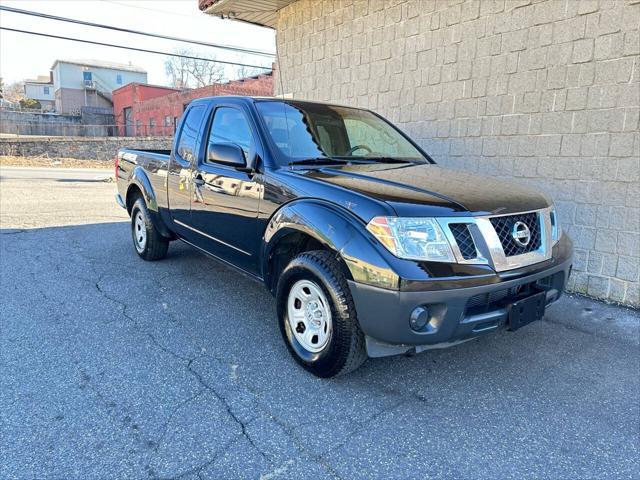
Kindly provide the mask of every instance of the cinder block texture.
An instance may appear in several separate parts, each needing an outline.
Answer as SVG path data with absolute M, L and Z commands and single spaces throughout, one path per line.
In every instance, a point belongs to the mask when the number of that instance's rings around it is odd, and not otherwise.
M 547 191 L 557 204 L 564 229 L 576 242 L 576 268 L 569 289 L 629 305 L 639 306 L 640 143 L 639 128 L 640 66 L 640 2 L 636 0 L 581 1 L 575 0 L 298 0 L 280 11 L 277 28 L 277 43 L 280 62 L 276 89 L 295 98 L 334 102 L 374 109 L 396 123 L 421 144 L 441 164 L 519 181 Z

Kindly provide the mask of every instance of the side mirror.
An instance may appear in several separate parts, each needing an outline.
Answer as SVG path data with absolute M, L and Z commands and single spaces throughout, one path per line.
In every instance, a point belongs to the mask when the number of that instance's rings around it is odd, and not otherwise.
M 208 150 L 207 157 L 209 161 L 224 164 L 238 168 L 242 168 L 246 167 L 246 160 L 244 152 L 241 147 L 233 143 L 215 143 L 213 142 L 208 144 Z

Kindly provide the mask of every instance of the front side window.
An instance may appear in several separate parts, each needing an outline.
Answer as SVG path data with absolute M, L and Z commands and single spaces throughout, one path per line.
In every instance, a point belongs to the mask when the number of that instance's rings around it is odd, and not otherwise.
M 197 105 L 190 109 L 186 114 L 186 118 L 183 124 L 177 151 L 179 157 L 188 162 L 193 162 L 196 157 L 197 157 L 196 146 L 197 141 L 205 111 L 205 107 L 201 105 Z
M 45 95 L 49 95 L 50 91 L 48 86 L 45 86 L 44 89 L 44 93 Z
M 368 111 L 346 107 L 300 102 L 286 102 L 264 101 L 256 104 L 271 137 L 285 163 L 300 160 L 318 158 L 333 158 L 357 161 L 372 161 L 390 159 L 425 162 L 425 157 L 401 134 L 389 123 Z
M 210 131 L 208 143 L 232 143 L 236 144 L 242 148 L 247 158 L 253 143 L 253 138 L 250 126 L 243 112 L 237 109 L 228 107 L 218 107 L 215 111 L 213 120 Z

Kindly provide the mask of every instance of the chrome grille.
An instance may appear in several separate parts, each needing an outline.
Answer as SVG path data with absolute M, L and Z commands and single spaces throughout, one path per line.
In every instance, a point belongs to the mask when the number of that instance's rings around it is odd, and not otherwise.
M 537 212 L 523 214 L 495 217 L 491 217 L 490 220 L 499 238 L 505 254 L 508 257 L 525 254 L 539 249 L 541 245 L 541 234 L 539 217 Z M 513 226 L 517 222 L 523 222 L 529 228 L 531 237 L 529 243 L 525 246 L 518 245 L 513 238 L 512 233 Z
M 508 271 L 551 259 L 552 245 L 550 236 L 552 227 L 550 214 L 552 207 L 548 207 L 540 210 L 500 216 L 454 217 L 437 217 L 437 220 L 452 248 L 456 262 L 461 264 L 488 265 L 498 272 Z M 512 232 L 514 223 L 521 221 L 529 227 L 530 239 L 526 247 L 519 246 L 512 238 Z M 472 243 L 475 248 L 475 253 L 471 251 Z M 520 228 L 519 232 L 525 229 Z
M 463 258 L 467 260 L 473 259 L 477 257 L 477 253 L 475 244 L 469 230 L 468 224 L 461 223 L 455 224 L 451 223 L 449 226 L 459 248 Z

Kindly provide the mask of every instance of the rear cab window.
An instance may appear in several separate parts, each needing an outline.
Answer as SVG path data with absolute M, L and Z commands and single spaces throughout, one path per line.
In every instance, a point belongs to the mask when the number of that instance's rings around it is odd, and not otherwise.
M 192 163 L 197 157 L 197 153 L 196 149 L 200 132 L 200 128 L 206 109 L 205 105 L 195 105 L 189 109 L 185 114 L 186 116 L 181 129 L 180 136 L 176 153 L 179 158 L 185 162 Z

